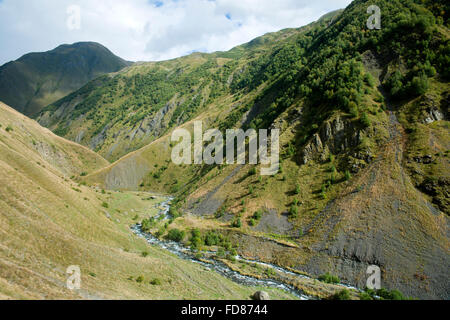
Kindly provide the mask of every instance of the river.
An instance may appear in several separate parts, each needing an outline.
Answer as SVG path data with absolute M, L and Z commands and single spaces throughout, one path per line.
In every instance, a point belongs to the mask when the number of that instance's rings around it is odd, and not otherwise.
M 237 283 L 247 286 L 255 286 L 275 288 L 288 292 L 293 295 L 302 300 L 306 300 L 317 299 L 306 295 L 301 291 L 292 286 L 270 278 L 265 279 L 261 279 L 247 275 L 243 275 L 238 272 L 233 270 L 228 266 L 222 262 L 212 258 L 202 258 L 202 260 L 196 259 L 194 255 L 190 249 L 185 247 L 174 241 L 161 240 L 148 233 L 143 232 L 140 224 L 132 226 L 133 232 L 137 235 L 146 239 L 148 243 L 157 246 L 174 254 L 178 257 L 201 265 L 210 270 L 212 270 Z M 283 274 L 300 278 L 311 279 L 310 277 L 298 274 L 275 265 L 254 260 L 249 260 L 236 255 L 236 259 L 248 263 L 257 264 L 262 266 L 271 268 Z M 174 199 L 169 197 L 157 207 L 161 208 L 155 218 L 163 220 L 169 220 L 170 202 Z M 359 289 L 343 284 L 339 285 L 349 289 Z M 213 252 L 206 251 L 205 253 L 213 254 Z

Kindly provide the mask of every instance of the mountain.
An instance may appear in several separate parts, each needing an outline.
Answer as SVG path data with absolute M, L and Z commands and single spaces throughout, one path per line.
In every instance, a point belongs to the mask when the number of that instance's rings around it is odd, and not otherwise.
M 275 50 L 280 50 L 289 40 L 314 28 L 324 27 L 338 12 L 327 18 L 300 29 L 288 29 L 260 37 L 247 44 L 237 47 L 228 52 L 219 52 L 211 54 L 196 53 L 177 59 L 160 62 L 138 63 L 113 75 L 106 75 L 88 83 L 79 90 L 46 107 L 37 117 L 39 123 L 60 135 L 89 147 L 109 160 L 113 161 L 154 141 L 175 127 L 221 104 L 230 104 L 229 99 L 235 99 L 230 93 L 234 75 L 243 69 L 257 57 L 270 54 Z M 236 105 L 242 103 L 236 99 Z
M 343 11 L 335 12 L 304 28 L 286 30 L 264 36 L 229 51 L 210 54 L 196 54 L 164 62 L 137 64 L 116 74 L 98 78 L 77 91 L 46 107 L 36 119 L 56 133 L 93 149 L 113 163 L 79 179 L 88 185 L 119 191 L 159 191 L 176 196 L 169 227 L 164 221 L 143 220 L 162 237 L 175 227 L 189 235 L 183 242 L 195 248 L 210 248 L 217 233 L 230 239 L 241 257 L 278 265 L 316 278 L 328 273 L 362 289 L 366 284 L 368 265 L 378 265 L 382 272 L 382 286 L 414 297 L 449 299 L 449 192 L 449 84 L 450 56 L 448 6 L 445 1 L 381 0 L 375 2 L 382 10 L 382 29 L 367 29 L 369 1 L 355 0 Z M 275 176 L 260 176 L 261 165 L 176 165 L 170 160 L 174 143 L 170 141 L 172 131 L 177 128 L 192 130 L 194 120 L 202 120 L 204 129 L 217 128 L 223 132 L 230 128 L 280 129 L 281 169 Z M 231 255 L 232 250 L 224 246 L 222 251 Z
M 104 74 L 118 71 L 131 63 L 116 56 L 103 46 L 93 42 L 80 42 L 70 45 L 62 45 L 48 52 L 26 54 L 17 60 L 7 63 L 0 67 L 0 100 L 28 116 L 33 116 L 40 112 L 43 107 L 57 100 L 78 89 L 91 80 Z
M 180 259 L 161 249 L 151 246 L 131 232 L 129 225 L 136 223 L 135 219 L 156 211 L 155 204 L 161 199 L 150 200 L 148 194 L 137 192 L 107 192 L 88 187 L 79 182 L 79 177 L 108 164 L 103 158 L 86 148 L 59 137 L 13 109 L 0 102 L 0 231 L 0 299 L 213 299 L 248 299 L 255 289 L 237 284 L 199 265 Z M 73 291 L 66 288 L 66 281 L 69 276 L 66 271 L 70 265 L 79 266 L 81 271 L 81 289 Z M 293 297 L 281 291 L 273 289 L 270 294 L 275 298 L 284 299 Z M 156 279 L 158 284 L 149 284 Z

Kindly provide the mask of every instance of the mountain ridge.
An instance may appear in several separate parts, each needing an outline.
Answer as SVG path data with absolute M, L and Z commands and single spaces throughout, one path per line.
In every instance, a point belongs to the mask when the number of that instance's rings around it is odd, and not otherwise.
M 40 112 L 41 108 L 76 90 L 89 81 L 103 74 L 117 71 L 131 64 L 116 56 L 103 45 L 93 42 L 78 42 L 73 44 L 64 44 L 46 52 L 35 52 L 26 54 L 14 61 L 9 62 L 0 67 L 0 99 L 22 113 L 32 116 Z

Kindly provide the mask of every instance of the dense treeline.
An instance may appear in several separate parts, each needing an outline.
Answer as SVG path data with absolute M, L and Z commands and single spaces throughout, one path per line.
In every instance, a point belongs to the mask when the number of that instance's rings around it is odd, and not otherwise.
M 252 123 L 253 127 L 267 127 L 283 111 L 297 100 L 304 98 L 313 106 L 327 106 L 329 111 L 337 109 L 355 115 L 364 113 L 363 97 L 374 83 L 370 75 L 365 73 L 361 61 L 361 55 L 368 50 L 388 61 L 397 65 L 396 71 L 388 75 L 384 84 L 394 98 L 412 97 L 423 94 L 429 86 L 429 78 L 438 75 L 445 80 L 449 79 L 450 61 L 450 43 L 437 31 L 445 22 L 440 15 L 437 19 L 429 10 L 411 1 L 374 1 L 382 9 L 382 30 L 368 30 L 366 26 L 368 15 L 366 11 L 368 4 L 364 1 L 355 1 L 347 9 L 330 27 L 317 28 L 301 36 L 290 45 L 276 51 L 271 55 L 254 60 L 232 85 L 233 90 L 252 90 L 266 80 L 273 81 L 272 87 L 261 94 L 275 96 L 272 100 Z M 441 10 L 441 15 L 447 14 Z

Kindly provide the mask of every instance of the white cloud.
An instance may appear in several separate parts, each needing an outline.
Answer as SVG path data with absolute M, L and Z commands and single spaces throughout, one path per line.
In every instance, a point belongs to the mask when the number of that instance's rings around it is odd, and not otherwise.
M 265 33 L 276 31 L 288 27 L 299 27 L 316 20 L 322 15 L 330 11 L 347 6 L 351 0 L 205 0 L 104 0 L 100 1 L 80 0 L 0 0 L 0 42 L 2 46 L 0 53 L 0 64 L 13 60 L 28 52 L 45 51 L 64 43 L 71 43 L 81 41 L 96 41 L 106 46 L 116 54 L 128 60 L 138 61 L 161 60 L 177 57 L 193 51 L 209 52 L 230 49 Z M 81 7 L 81 28 L 76 30 L 67 29 L 67 8 L 72 5 Z

